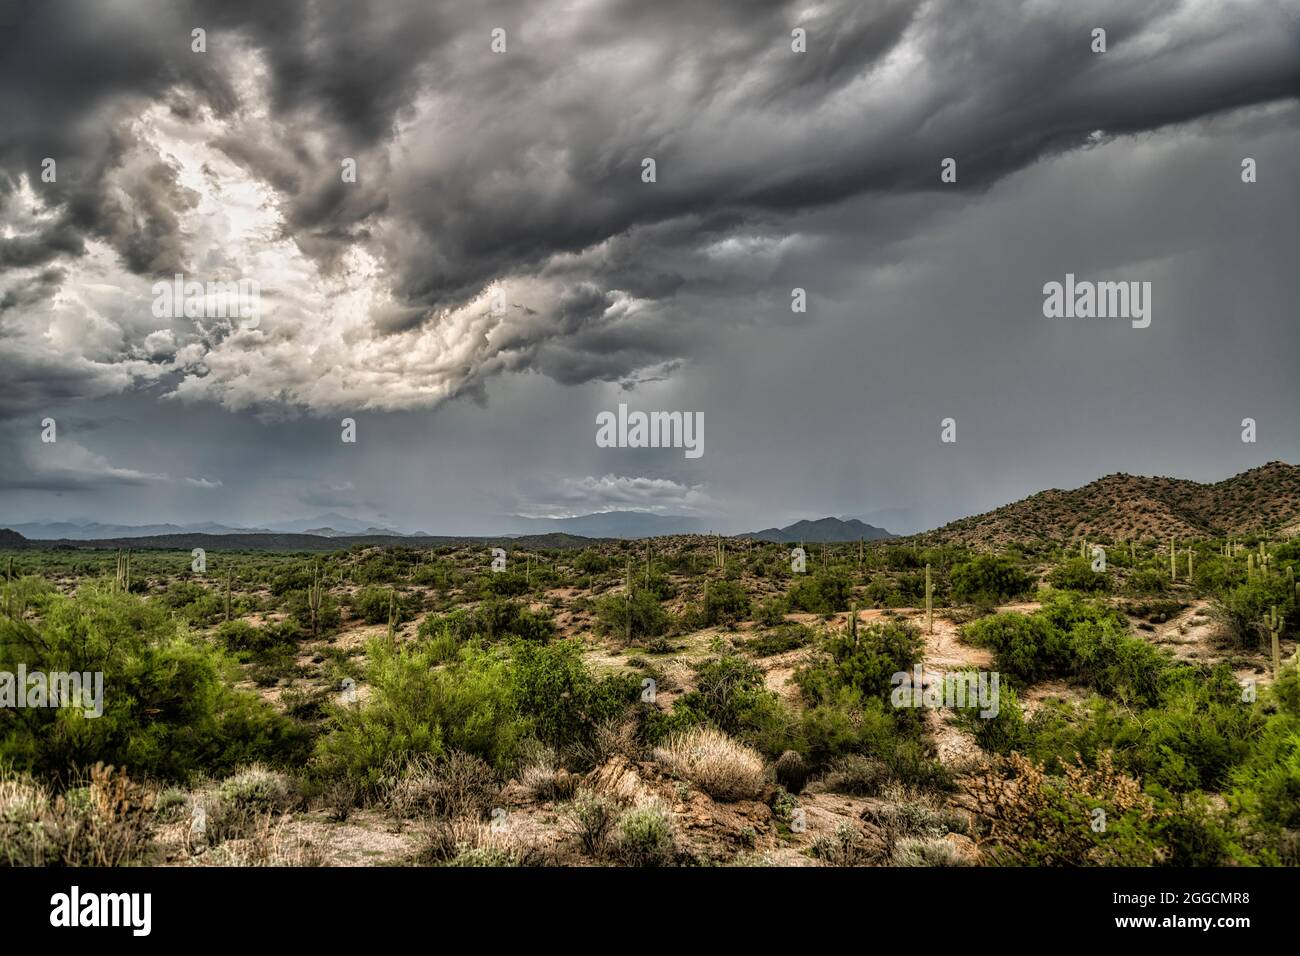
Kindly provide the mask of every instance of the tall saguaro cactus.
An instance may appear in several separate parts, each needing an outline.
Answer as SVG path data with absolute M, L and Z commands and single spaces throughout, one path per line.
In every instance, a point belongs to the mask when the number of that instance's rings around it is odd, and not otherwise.
M 1271 650 L 1274 676 L 1276 677 L 1280 670 L 1280 641 L 1282 632 L 1283 620 L 1278 613 L 1277 606 L 1273 605 L 1265 619 L 1271 638 Z
M 396 631 L 398 620 L 398 608 L 397 604 L 396 593 L 394 589 L 390 589 L 390 597 L 388 613 L 387 632 L 387 638 L 390 645 L 396 645 Z
M 319 617 L 323 601 L 323 589 L 320 572 L 319 559 L 314 563 L 312 582 L 308 590 L 307 601 L 310 612 L 311 631 L 314 639 L 318 636 L 320 617 Z
M 931 565 L 927 562 L 925 570 L 926 577 L 925 582 L 926 613 L 927 625 L 927 633 L 933 634 L 933 603 L 932 599 L 933 593 L 931 573 Z
M 1176 537 L 1171 536 L 1170 547 L 1170 559 L 1171 581 L 1176 581 L 1177 570 L 1176 563 Z
M 231 595 L 232 569 L 228 566 L 226 570 L 226 576 L 224 592 L 224 621 L 229 622 L 232 618 Z

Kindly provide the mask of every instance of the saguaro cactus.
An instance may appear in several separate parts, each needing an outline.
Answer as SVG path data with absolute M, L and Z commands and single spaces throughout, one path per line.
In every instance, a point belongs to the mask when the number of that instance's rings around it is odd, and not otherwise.
M 1176 538 L 1171 536 L 1170 549 L 1170 559 L 1171 581 L 1176 581 L 1177 568 L 1176 567 Z
M 232 570 L 228 565 L 226 576 L 224 594 L 224 620 L 228 622 L 232 619 L 231 598 Z
M 1193 571 L 1194 551 L 1189 545 L 1188 558 L 1188 563 L 1187 574 L 1189 582 L 1193 579 Z
M 1282 632 L 1283 620 L 1278 613 L 1277 606 L 1273 605 L 1265 619 L 1271 638 L 1271 648 L 1274 676 L 1276 677 L 1280 670 L 1280 641 Z
M 312 582 L 307 593 L 307 601 L 310 612 L 310 624 L 313 638 L 318 637 L 319 621 L 319 616 L 323 600 L 323 589 L 320 572 L 319 559 L 314 563 Z
M 398 609 L 395 590 L 390 588 L 390 596 L 387 627 L 387 638 L 390 645 L 395 645 L 396 641 L 396 631 L 398 620 Z
M 925 582 L 926 615 L 927 621 L 927 633 L 933 634 L 933 607 L 932 596 L 933 594 L 931 572 L 931 565 L 927 562 L 925 570 L 926 577 Z

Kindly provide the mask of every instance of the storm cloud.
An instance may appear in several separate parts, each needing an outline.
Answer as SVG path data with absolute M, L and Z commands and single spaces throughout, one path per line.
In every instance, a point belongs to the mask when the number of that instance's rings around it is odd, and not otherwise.
M 1210 351 L 1235 370 L 1247 348 L 1203 312 L 1251 302 L 1250 338 L 1268 363 L 1294 344 L 1295 148 L 1300 137 L 1300 6 L 1293 2 L 883 3 L 436 3 L 400 0 L 272 4 L 261 2 L 18 0 L 0 7 L 0 435 L 24 509 L 39 509 L 42 467 L 29 446 L 34 415 L 113 397 L 130 416 L 227 415 L 226 439 L 344 415 L 389 417 L 374 430 L 403 445 L 395 423 L 435 414 L 470 472 L 498 459 L 468 419 L 489 414 L 504 448 L 550 441 L 527 482 L 478 482 L 480 514 L 616 508 L 730 512 L 738 527 L 824 513 L 919 507 L 917 524 L 991 505 L 1060 475 L 1046 465 L 1011 482 L 993 466 L 1018 439 L 1011 421 L 1072 389 L 1060 373 L 1061 326 L 1024 328 L 1044 282 L 1096 269 L 1155 279 L 1159 356 L 1104 330 L 1067 348 L 1105 386 L 1070 399 L 1084 431 L 1113 412 L 1120 369 L 1139 361 L 1151 386 L 1117 435 L 1101 441 L 1093 469 L 1141 463 L 1206 474 L 1225 460 L 1202 446 L 1157 462 L 1135 421 L 1155 406 L 1175 406 L 1176 372 Z M 701 472 L 660 458 L 601 459 L 590 445 L 592 409 L 611 407 L 614 391 L 672 408 L 704 408 L 719 446 Z M 151 286 L 180 272 L 199 281 L 256 280 L 263 296 L 259 324 L 153 315 Z M 213 476 L 205 450 L 182 445 L 141 475 L 197 475 L 194 493 L 234 494 L 239 482 Z M 930 460 L 938 418 L 960 406 L 965 412 L 960 480 Z M 362 475 L 338 477 L 362 509 L 392 497 Z M 1268 430 L 1273 457 L 1294 457 L 1298 430 L 1291 421 Z M 1293 380 L 1264 380 L 1257 403 L 1296 397 Z M 851 440 L 895 459 L 887 469 L 844 447 Z M 1077 439 L 1066 455 L 1081 481 L 1093 477 Z M 1245 155 L 1261 163 L 1259 182 L 1245 187 L 1238 174 Z M 314 484 L 299 503 L 338 503 Z M 790 312 L 793 288 L 807 291 L 808 313 Z M 398 503 L 411 522 L 422 515 L 414 495 Z M 941 161 L 956 160 L 956 182 L 940 181 Z M 1196 285 L 1211 267 L 1219 274 L 1211 293 Z M 206 52 L 193 52 L 193 30 L 206 30 Z M 1106 52 L 1092 50 L 1096 27 L 1106 29 Z

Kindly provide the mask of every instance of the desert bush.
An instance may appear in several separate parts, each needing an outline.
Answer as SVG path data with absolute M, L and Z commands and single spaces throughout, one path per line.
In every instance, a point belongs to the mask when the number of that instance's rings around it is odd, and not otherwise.
M 788 602 L 782 598 L 776 597 L 763 602 L 759 605 L 756 615 L 756 622 L 765 627 L 776 627 L 784 623 L 785 617 L 789 609 Z
M 629 637 L 634 640 L 661 635 L 667 631 L 671 620 L 654 593 L 643 589 L 633 589 L 630 602 L 627 594 L 610 594 L 600 599 L 596 605 L 597 629 L 602 634 L 618 638 Z
M 45 786 L 27 774 L 7 771 L 0 778 L 0 864 L 10 866 L 84 866 L 105 867 L 133 865 L 148 862 L 151 841 L 150 822 L 155 794 L 130 779 L 125 771 L 98 763 L 89 769 L 83 785 L 73 787 L 60 796 L 54 796 Z
M 987 752 L 1007 755 L 1014 750 L 1022 748 L 1025 742 L 1026 730 L 1023 712 L 1014 687 L 999 687 L 997 713 L 987 717 L 981 715 L 981 708 L 977 702 L 965 708 L 957 708 L 954 712 L 957 724 L 972 734 L 980 747 Z
M 953 843 L 941 837 L 910 837 L 901 839 L 895 844 L 891 858 L 892 864 L 896 866 L 913 867 L 948 867 L 969 865 L 968 861 L 963 858 Z
M 484 599 L 520 596 L 527 593 L 531 589 L 530 584 L 525 574 L 515 571 L 482 574 L 479 580 L 479 595 Z
M 604 850 L 616 822 L 618 811 L 616 805 L 606 797 L 588 790 L 581 790 L 576 796 L 566 813 L 570 828 L 577 836 L 585 852 L 590 856 L 599 856 Z
M 436 637 L 444 644 L 444 651 L 450 650 L 453 642 L 457 646 L 475 640 L 492 642 L 513 638 L 541 642 L 549 641 L 556 634 L 553 616 L 548 611 L 534 611 L 522 602 L 498 598 L 494 598 L 483 602 L 475 609 L 458 608 L 445 615 L 428 615 L 419 627 L 418 636 L 426 639 Z
M 0 670 L 15 671 L 21 662 L 29 671 L 103 673 L 103 715 L 87 718 L 80 707 L 14 709 L 0 731 L 0 760 L 49 779 L 60 778 L 101 761 L 128 768 L 134 775 L 177 781 L 198 770 L 220 774 L 248 762 L 284 763 L 301 759 L 309 745 L 305 730 L 250 693 L 234 690 L 228 679 L 232 673 L 231 661 L 218 647 L 182 633 L 165 607 L 133 597 L 84 586 L 75 597 L 50 596 L 38 626 L 0 618 Z
M 1300 721 L 1289 715 L 1281 715 L 1268 721 L 1246 758 L 1231 773 L 1232 790 L 1229 798 L 1235 808 L 1253 817 L 1264 827 L 1276 833 L 1280 829 L 1300 829 Z
M 965 603 L 979 603 L 1004 602 L 1024 595 L 1033 589 L 1033 581 L 1016 563 L 1006 557 L 989 554 L 981 554 L 969 561 L 955 566 L 951 574 L 951 590 L 954 600 Z
M 920 654 L 922 640 L 916 628 L 903 622 L 871 623 L 855 636 L 845 632 L 835 633 L 824 644 L 825 658 L 795 672 L 795 680 L 807 701 L 815 703 L 833 698 L 838 688 L 849 687 L 866 697 L 889 698 L 893 685 L 892 678 L 895 673 L 910 670 Z
M 1094 571 L 1090 558 L 1072 558 L 1053 568 L 1048 575 L 1048 581 L 1054 588 L 1084 592 L 1101 592 L 1109 590 L 1110 586 L 1109 572 Z
M 439 818 L 464 817 L 478 819 L 490 808 L 500 791 L 499 779 L 495 771 L 481 758 L 455 749 L 443 755 L 419 754 L 411 759 L 386 793 L 386 804 L 400 817 L 412 817 L 426 814 Z
M 705 626 L 734 623 L 747 617 L 751 608 L 751 599 L 741 584 L 735 581 L 725 580 L 710 583 L 704 598 L 703 613 Z
M 829 792 L 866 797 L 878 795 L 891 778 L 891 772 L 887 764 L 882 760 L 857 754 L 847 754 L 834 759 L 821 779 L 822 786 Z
M 1264 622 L 1264 616 L 1273 606 L 1277 606 L 1280 612 L 1288 612 L 1288 622 L 1294 613 L 1291 603 L 1293 597 L 1284 578 L 1267 579 L 1257 576 L 1254 580 L 1238 585 L 1223 593 L 1215 603 L 1216 613 L 1236 645 L 1243 648 L 1253 648 L 1266 645 L 1270 633 Z
M 519 784 L 533 800 L 546 801 L 571 798 L 581 778 L 562 767 L 555 751 L 548 747 L 537 747 L 524 761 L 519 773 Z
M 542 742 L 558 750 L 590 747 L 600 725 L 620 717 L 640 697 L 640 682 L 635 675 L 623 673 L 594 677 L 581 660 L 581 647 L 573 640 L 544 645 L 522 640 L 513 646 L 511 674 L 513 706 L 528 719 L 533 735 Z
M 832 834 L 825 834 L 817 837 L 810 845 L 809 851 L 812 856 L 829 866 L 838 867 L 845 867 L 869 865 L 877 861 L 877 855 L 873 850 L 860 829 L 847 823 L 841 823 Z
M 715 799 L 729 801 L 757 798 L 765 788 L 764 764 L 760 755 L 711 727 L 700 727 L 670 739 L 654 751 L 655 760 L 676 777 L 691 782 Z
M 802 624 L 784 624 L 765 632 L 745 643 L 745 649 L 756 656 L 763 657 L 771 656 L 800 648 L 812 643 L 814 636 L 812 629 Z
M 765 687 L 763 671 L 754 664 L 733 655 L 727 655 L 696 665 L 696 688 L 676 700 L 671 714 L 663 717 L 651 714 L 648 725 L 650 739 L 658 741 L 700 725 L 710 725 L 764 753 L 775 755 L 787 748 L 791 732 L 791 717 L 776 694 Z
M 1168 579 L 1166 574 L 1154 569 L 1140 569 L 1129 574 L 1125 583 L 1125 588 L 1129 593 L 1140 595 L 1157 594 L 1162 593 L 1167 589 Z
M 291 808 L 298 801 L 292 783 L 286 775 L 259 764 L 253 764 L 242 769 L 222 782 L 217 793 L 223 801 L 243 809 L 283 812 Z
M 626 865 L 640 867 L 655 867 L 671 864 L 674 854 L 674 840 L 671 814 L 663 804 L 656 800 L 646 800 L 621 814 L 617 824 L 617 835 L 614 845 L 614 851 L 620 861 Z
M 791 588 L 787 596 L 790 608 L 818 614 L 827 614 L 848 610 L 852 591 L 852 583 L 846 575 L 838 571 L 823 571 L 800 578 Z
M 372 640 L 367 648 L 369 697 L 361 707 L 336 705 L 331 709 L 324 734 L 318 743 L 317 763 L 327 776 L 348 776 L 357 782 L 365 797 L 375 796 L 384 784 L 386 768 L 424 754 L 438 757 L 457 749 L 478 756 L 501 768 L 511 764 L 529 730 L 527 720 L 518 714 L 513 702 L 510 661 L 483 651 L 467 652 L 457 661 L 440 669 L 428 648 L 421 645 L 391 647 L 386 640 Z
M 513 867 L 525 865 L 529 862 L 532 854 L 514 840 L 508 832 L 496 829 L 475 819 L 462 817 L 449 820 L 436 821 L 427 828 L 424 835 L 424 843 L 416 861 L 425 865 L 457 867 Z
M 1080 763 L 1065 766 L 1061 777 L 1050 777 L 1043 767 L 1017 753 L 977 773 L 971 790 L 979 813 L 987 826 L 986 851 L 993 862 L 1015 865 L 1071 866 L 1100 865 L 1150 866 L 1161 862 L 1164 853 L 1156 834 L 1161 814 L 1136 779 L 1117 770 L 1109 754 L 1101 754 L 1094 769 Z

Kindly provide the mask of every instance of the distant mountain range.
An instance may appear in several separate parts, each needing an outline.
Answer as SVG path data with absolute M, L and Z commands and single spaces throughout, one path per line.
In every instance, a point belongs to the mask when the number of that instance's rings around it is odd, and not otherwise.
M 556 533 L 549 534 L 506 536 L 441 536 L 363 535 L 332 536 L 267 532 L 234 532 L 219 534 L 185 533 L 94 539 L 28 539 L 12 529 L 0 528 L 0 549 L 44 548 L 79 549 L 191 550 L 198 547 L 210 551 L 330 552 L 361 546 L 432 548 L 444 546 L 552 548 L 581 548 L 591 543 L 591 539 Z
M 1300 535 L 1300 466 L 1275 461 L 1210 485 L 1184 479 L 1111 474 L 1073 490 L 1050 489 L 977 516 L 960 519 L 931 532 L 910 536 L 910 540 L 952 542 L 987 547 L 1046 539 L 1062 541 L 1083 538 L 1116 540 L 1220 537 L 1263 532 Z M 277 523 L 253 530 L 215 524 L 128 526 L 83 521 L 22 523 L 0 532 L 0 547 L 22 547 L 35 542 L 65 546 L 252 549 L 285 550 L 331 550 L 356 544 L 434 546 L 442 544 L 502 541 L 539 542 L 536 546 L 573 547 L 594 539 L 628 539 L 712 532 L 710 519 L 616 511 L 561 519 L 513 519 L 513 532 L 482 536 L 434 536 L 402 533 L 332 513 Z M 892 539 L 898 536 L 859 519 L 829 517 L 735 535 L 740 538 L 781 543 L 813 543 Z
M 170 523 L 143 525 L 108 524 L 87 520 L 18 523 L 7 526 L 30 540 L 98 540 L 184 534 L 202 534 L 219 535 L 261 533 L 299 533 L 330 537 L 357 535 L 376 535 L 403 536 L 402 532 L 387 528 L 381 528 L 335 513 L 328 513 L 308 518 L 277 522 L 261 527 L 246 527 L 230 526 L 214 522 L 204 522 L 179 525 Z
M 704 533 L 714 529 L 707 520 L 688 516 L 666 515 L 629 511 L 612 511 L 565 518 L 512 518 L 512 523 L 518 528 L 530 533 L 558 532 L 597 538 L 635 539 L 683 534 Z
M 770 528 L 760 531 L 750 532 L 735 536 L 746 539 L 782 543 L 817 542 L 838 542 L 864 540 L 880 540 L 896 537 L 890 532 L 858 520 L 829 517 L 813 521 L 802 520 L 782 528 Z

